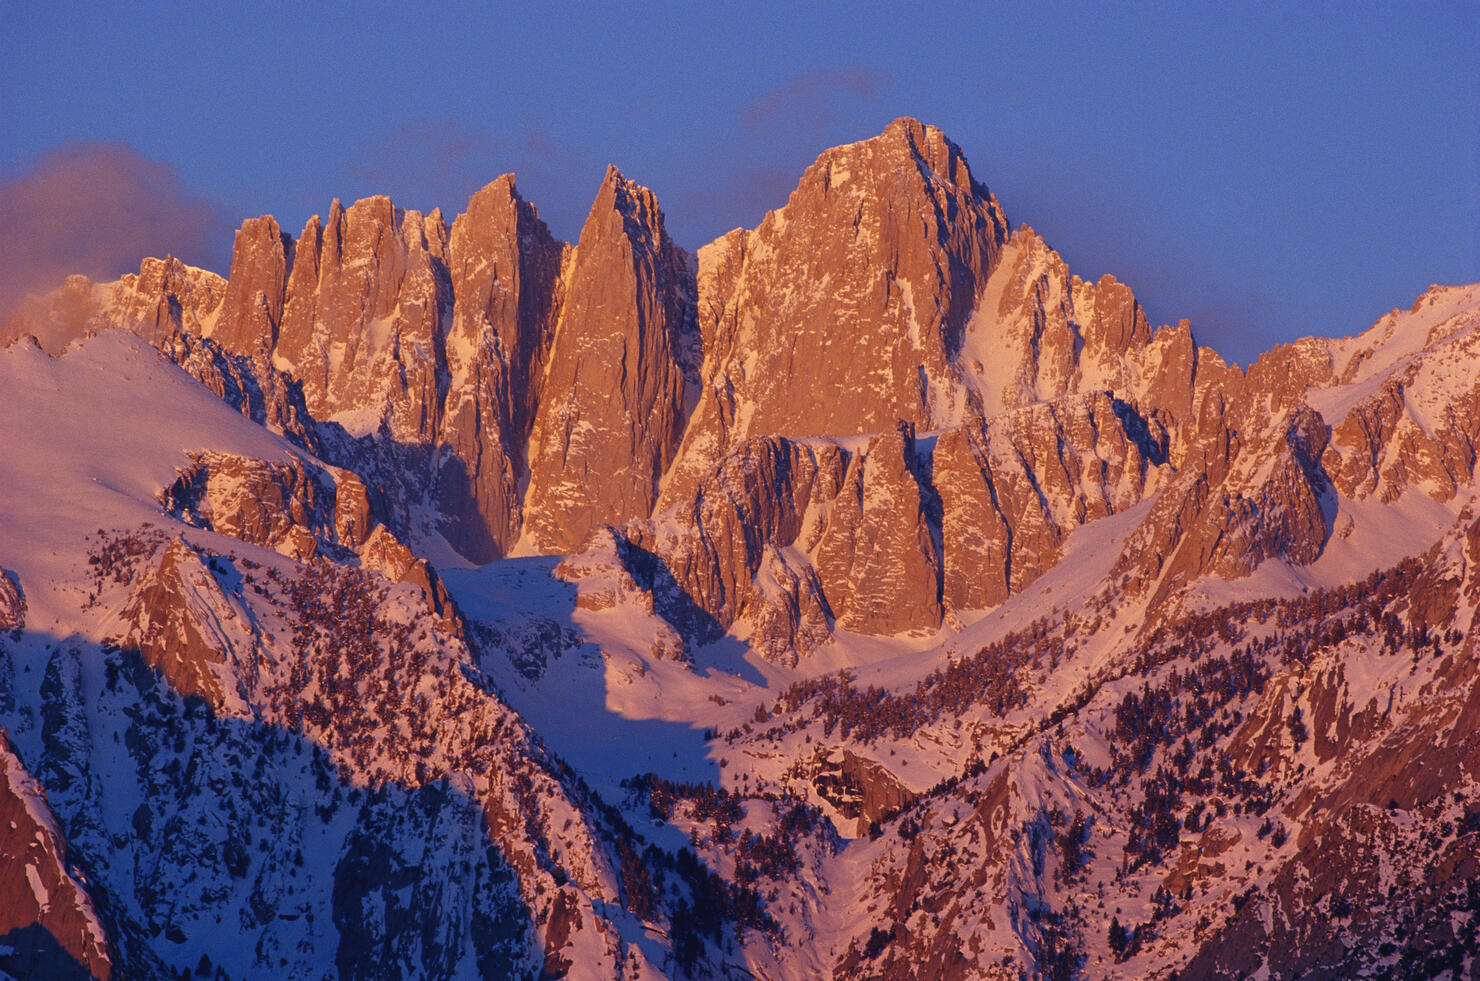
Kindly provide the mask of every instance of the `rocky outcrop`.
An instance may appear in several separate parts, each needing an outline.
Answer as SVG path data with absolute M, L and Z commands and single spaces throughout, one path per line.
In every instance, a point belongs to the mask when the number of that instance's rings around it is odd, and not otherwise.
M 942 599 L 952 610 L 990 609 L 1008 598 L 1013 565 L 1009 558 L 1013 545 L 1012 531 L 1002 513 L 983 440 L 975 430 L 963 427 L 940 434 L 932 454 L 932 481 L 941 502 L 941 527 L 943 547 Z
M 1413 488 L 1442 503 L 1450 500 L 1472 479 L 1480 440 L 1480 387 L 1466 367 L 1480 356 L 1480 310 L 1475 309 L 1480 287 L 1432 287 L 1417 299 L 1410 310 L 1390 312 L 1362 335 L 1341 341 L 1303 341 L 1301 346 L 1319 349 L 1329 367 L 1328 376 L 1310 389 L 1307 398 L 1333 426 L 1323 463 L 1337 489 L 1346 497 L 1392 502 Z
M 685 368 L 693 341 L 693 285 L 684 254 L 668 238 L 654 194 L 609 168 L 570 262 L 562 309 L 552 342 L 531 441 L 530 484 L 525 503 L 525 527 L 530 542 L 541 551 L 570 551 L 582 542 L 593 527 L 651 514 L 661 477 L 672 460 L 684 422 Z
M 8 731 L 0 727 L 0 971 L 16 977 L 72 977 L 76 973 L 107 981 L 114 970 L 107 937 L 89 894 L 72 866 L 68 844 L 40 786 L 21 761 Z
M 1111 577 L 1127 576 L 1126 584 L 1134 594 L 1157 582 L 1154 603 L 1207 573 L 1229 580 L 1245 577 L 1267 559 L 1280 558 L 1302 566 L 1318 559 L 1330 535 L 1332 517 L 1323 501 L 1331 489 L 1320 459 L 1329 438 L 1323 418 L 1314 410 L 1304 407 L 1285 414 L 1262 434 L 1263 440 L 1235 451 L 1226 475 L 1219 479 L 1216 471 L 1194 472 L 1169 486 L 1123 548 Z
M 276 343 L 285 303 L 288 271 L 293 262 L 293 242 L 270 215 L 247 220 L 236 233 L 232 263 L 219 315 L 209 335 L 230 353 L 251 357 L 269 355 Z
M 1135 406 L 1102 391 L 1028 406 L 994 418 L 980 437 L 970 426 L 943 435 L 936 452 L 940 468 L 936 480 L 943 507 L 943 538 L 953 606 L 959 610 L 981 609 L 1023 589 L 1058 562 L 1064 540 L 1078 526 L 1134 506 L 1159 487 L 1167 470 L 1169 434 L 1140 415 Z M 989 501 L 994 513 L 982 511 Z
M 698 481 L 690 496 L 648 521 L 631 522 L 619 534 L 659 562 L 683 602 L 656 606 L 665 616 L 685 607 L 680 623 L 699 624 L 698 640 L 743 623 L 750 644 L 767 658 L 790 665 L 831 637 L 833 626 L 873 635 L 936 629 L 946 616 L 991 609 L 1056 564 L 1065 537 L 1081 524 L 1133 507 L 1166 481 L 1167 434 L 1142 418 L 1132 406 L 1101 392 L 1025 407 L 994 419 L 985 430 L 966 425 L 920 440 L 906 422 L 887 433 L 855 441 L 799 440 L 774 437 L 745 439 Z
M 143 259 L 138 274 L 125 275 L 115 282 L 98 284 L 82 276 L 71 276 L 56 290 L 48 295 L 28 297 L 12 311 L 0 327 L 0 347 L 26 334 L 37 338 L 43 349 L 55 357 L 73 340 L 119 325 L 134 332 L 164 350 L 183 332 L 203 337 L 218 315 L 228 283 L 215 273 L 187 265 L 173 257 Z
M 903 422 L 896 430 L 871 438 L 865 450 L 852 457 L 816 548 L 815 561 L 820 580 L 839 627 L 866 634 L 890 634 L 934 629 L 940 622 L 940 549 L 926 513 L 926 500 L 922 492 L 913 426 Z
M 1334 428 L 1326 462 L 1334 482 L 1343 495 L 1357 500 L 1373 496 L 1390 503 L 1410 488 L 1417 488 L 1440 502 L 1450 500 L 1471 480 L 1480 446 L 1480 385 L 1449 394 L 1432 416 L 1420 406 L 1437 401 L 1410 390 L 1419 373 L 1414 371 L 1386 380 L 1371 396 L 1356 405 Z
M 12 574 L 0 568 L 0 631 L 14 630 L 23 628 L 25 624 L 27 605 L 18 582 Z
M 277 463 L 217 453 L 197 454 L 194 460 L 160 496 L 165 510 L 189 524 L 268 548 L 304 563 L 320 556 L 336 561 L 350 561 L 380 573 L 393 582 L 410 582 L 420 588 L 430 608 L 450 625 L 460 622 L 453 602 L 432 565 L 409 550 L 378 518 L 364 484 L 354 472 L 318 466 L 291 454 L 287 462 Z
M 456 549 L 478 562 L 501 557 L 514 544 L 521 530 L 521 487 L 527 476 L 526 450 L 539 379 L 556 312 L 563 247 L 551 237 L 535 209 L 520 198 L 509 175 L 475 193 L 449 233 L 439 212 L 427 215 L 395 208 L 387 198 L 368 198 L 345 209 L 335 201 L 326 223 L 312 218 L 300 237 L 287 285 L 282 327 L 273 362 L 302 380 L 306 402 L 316 417 L 336 422 L 361 443 L 330 455 L 345 466 L 389 471 L 378 481 L 407 499 L 405 511 L 424 503 L 440 512 L 438 529 Z M 408 469 L 419 471 L 413 480 L 397 472 Z
M 753 579 L 747 614 L 751 627 L 749 639 L 752 647 L 769 661 L 795 668 L 802 656 L 816 649 L 832 637 L 833 617 L 817 573 L 810 563 L 769 544 L 763 553 L 759 569 Z
M 1306 408 L 1293 413 L 1284 428 L 1283 439 L 1258 472 L 1245 481 L 1241 472 L 1231 476 L 1232 492 L 1220 495 L 1215 506 L 1205 514 L 1200 536 L 1203 542 L 1216 535 L 1204 568 L 1225 579 L 1241 578 L 1268 558 L 1281 557 L 1300 566 L 1314 561 L 1320 554 L 1330 531 L 1320 500 L 1329 487 L 1319 460 L 1327 442 L 1327 427 L 1318 413 Z
M 426 215 L 397 208 L 384 196 L 362 199 L 346 210 L 335 200 L 321 233 L 313 219 L 300 238 L 294 265 L 305 262 L 302 273 L 289 276 L 280 335 L 274 353 L 275 363 L 301 380 L 306 403 L 316 418 L 337 420 L 356 436 L 376 432 L 383 424 L 392 439 L 407 443 L 429 443 L 433 438 L 446 374 L 443 354 L 444 308 L 452 303 L 446 264 L 447 232 L 439 211 Z
M 1137 358 L 1153 339 L 1145 314 L 1129 288 L 1108 275 L 1091 284 L 1071 274 L 1061 257 L 1031 228 L 1018 228 L 1003 253 L 1002 264 L 967 339 L 965 375 L 981 389 L 987 414 L 1088 389 L 1103 388 L 1126 392 L 1134 389 L 1128 360 Z
M 966 425 L 920 440 L 903 421 L 891 432 L 855 441 L 798 440 L 775 437 L 745 439 L 698 481 L 690 495 L 653 518 L 610 532 L 659 567 L 670 598 L 654 597 L 648 604 L 699 641 L 736 627 L 764 657 L 790 665 L 832 637 L 833 627 L 875 635 L 934 630 L 948 616 L 991 609 L 1056 564 L 1066 535 L 1088 521 L 1130 508 L 1158 489 L 1166 478 L 1167 433 L 1148 424 L 1132 406 L 1099 392 L 1026 407 L 996 418 L 985 430 Z M 570 582 L 581 580 L 583 564 L 567 563 Z M 618 549 L 612 562 L 634 553 Z
M 122 615 L 127 628 L 119 646 L 138 651 L 144 662 L 159 672 L 181 696 L 202 698 L 212 705 L 237 706 L 253 682 L 253 626 L 244 606 L 226 593 L 199 553 L 181 538 L 173 539 L 159 551 L 157 563 L 143 572 Z M 238 682 L 246 686 L 240 693 L 235 686 Z
M 160 496 L 166 510 L 190 524 L 272 549 L 303 562 L 315 556 L 323 545 L 340 547 L 333 552 L 341 557 L 366 539 L 371 521 L 363 486 L 355 476 L 341 471 L 344 482 L 354 484 L 355 490 L 338 500 L 336 475 L 309 465 L 295 455 L 282 464 L 221 454 L 200 454 Z
M 246 417 L 286 437 L 296 444 L 313 453 L 322 453 L 326 449 L 319 430 L 304 404 L 300 387 L 287 375 L 274 369 L 262 358 L 249 358 L 228 353 L 213 341 L 182 331 L 175 338 L 167 354 L 184 370 L 224 401 L 235 407 Z
M 704 610 L 726 629 L 751 608 L 754 597 L 753 582 L 771 548 L 784 566 L 788 564 L 781 551 L 810 552 L 821 536 L 825 511 L 841 489 L 849 454 L 832 442 L 807 443 L 775 437 L 749 439 L 739 444 L 705 476 L 689 499 L 669 510 L 656 524 L 636 523 L 625 531 L 638 544 L 659 556 L 694 604 Z M 778 565 L 778 588 L 788 593 L 791 575 Z
M 812 792 L 828 804 L 843 821 L 835 821 L 841 831 L 852 836 L 864 836 L 880 822 L 896 814 L 912 802 L 915 797 L 887 768 L 874 760 L 859 756 L 845 749 L 837 749 L 819 754 L 796 767 L 796 775 L 806 778 L 810 783 Z

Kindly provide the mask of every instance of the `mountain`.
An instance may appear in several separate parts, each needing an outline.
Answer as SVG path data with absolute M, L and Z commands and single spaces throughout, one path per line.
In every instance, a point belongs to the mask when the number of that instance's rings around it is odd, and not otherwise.
M 609 168 L 576 244 L 559 243 L 505 175 L 478 192 L 452 223 L 371 197 L 312 219 L 295 239 L 268 216 L 242 224 L 227 279 L 164 257 L 111 284 L 76 278 L 17 307 L 0 328 L 0 759 L 10 838 L 0 835 L 0 976 L 1013 978 L 1466 977 L 1475 969 L 1480 908 L 1480 654 L 1474 644 L 1480 535 L 1475 466 L 1480 437 L 1480 285 L 1434 288 L 1359 335 L 1282 344 L 1245 369 L 1196 344 L 1190 324 L 1153 327 L 1126 284 L 1081 281 L 1031 228 L 1015 226 L 938 129 L 903 118 L 872 139 L 823 152 L 782 208 L 691 253 L 671 241 L 654 193 Z

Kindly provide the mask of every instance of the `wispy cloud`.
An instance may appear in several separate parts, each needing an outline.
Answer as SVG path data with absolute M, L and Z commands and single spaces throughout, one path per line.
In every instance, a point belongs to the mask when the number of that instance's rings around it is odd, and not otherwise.
M 410 207 L 429 208 L 432 202 L 454 206 L 484 182 L 499 175 L 489 172 L 496 168 L 499 158 L 508 154 L 511 144 L 479 131 L 467 128 L 451 117 L 437 119 L 418 119 L 398 125 L 381 137 L 362 146 L 345 168 L 349 177 L 370 187 L 374 193 L 387 193 L 400 198 L 413 198 L 405 202 Z
M 0 174 L 0 317 L 28 293 L 54 288 L 68 275 L 80 273 L 96 279 L 110 279 L 137 268 L 142 257 L 171 253 L 191 263 L 223 271 L 229 266 L 232 221 L 222 205 L 190 189 L 173 167 L 146 158 L 137 150 L 121 143 L 71 143 L 44 152 L 18 170 Z
M 865 63 L 843 68 L 812 67 L 759 94 L 740 109 L 724 152 L 693 168 L 703 179 L 686 184 L 675 198 L 677 205 L 670 213 L 670 229 L 691 248 L 739 224 L 753 228 L 767 211 L 784 205 L 806 167 L 828 146 L 874 135 L 887 120 L 886 99 L 894 83 L 890 75 Z
M 684 243 L 692 248 L 738 225 L 754 227 L 766 212 L 782 207 L 795 187 L 800 170 L 763 166 L 736 172 L 716 182 L 691 190 L 680 196 L 676 212 L 680 230 L 691 224 L 701 229 L 695 241 Z
M 403 206 L 426 210 L 440 206 L 449 220 L 459 212 L 473 193 L 503 173 L 516 172 L 522 194 L 538 207 L 557 235 L 571 237 L 577 232 L 599 184 L 602 168 L 577 149 L 563 145 L 545 128 L 529 119 L 506 131 L 492 132 L 468 125 L 455 117 L 417 119 L 395 126 L 383 136 L 360 147 L 345 169 L 346 176 L 365 193 L 388 193 Z
M 837 69 L 816 67 L 805 70 L 783 83 L 767 91 L 741 110 L 742 121 L 750 128 L 773 124 L 779 119 L 791 119 L 819 128 L 831 123 L 838 115 L 840 98 L 863 99 L 877 104 L 894 81 L 891 76 L 868 65 L 858 65 L 845 69 Z

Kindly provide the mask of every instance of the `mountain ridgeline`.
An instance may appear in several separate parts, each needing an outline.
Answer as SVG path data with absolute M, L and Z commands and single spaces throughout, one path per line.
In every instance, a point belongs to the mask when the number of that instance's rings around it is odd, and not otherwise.
M 824 151 L 779 209 L 690 253 L 671 240 L 654 193 L 608 168 L 576 244 L 558 242 L 507 175 L 479 190 L 452 222 L 372 197 L 312 218 L 295 237 L 268 216 L 241 225 L 228 278 L 163 257 L 110 284 L 78 277 L 15 308 L 0 333 L 0 827 L 0 978 L 17 977 L 1025 978 L 1466 977 L 1480 961 L 1480 492 L 1480 286 L 1435 287 L 1357 336 L 1282 344 L 1245 369 L 1196 344 L 1188 322 L 1153 328 L 1128 285 L 1080 280 L 1030 227 L 1017 226 L 939 129 L 900 118 L 873 139 Z
M 902 118 L 874 139 L 824 152 L 786 203 L 752 231 L 737 230 L 689 255 L 670 240 L 654 195 L 609 168 L 576 245 L 558 243 L 506 175 L 477 193 L 452 224 L 373 197 L 311 219 L 295 240 L 267 216 L 241 226 L 227 280 L 169 259 L 146 261 L 139 274 L 102 287 L 77 280 L 12 314 L 4 335 L 32 334 L 55 344 L 107 324 L 123 323 L 328 461 L 364 473 L 392 528 L 416 543 L 437 536 L 475 564 L 514 554 L 572 552 L 603 526 L 656 559 L 671 594 L 658 603 L 689 611 L 684 633 L 703 641 L 745 619 L 762 647 L 789 658 L 830 634 L 826 624 L 875 635 L 936 628 L 947 618 L 994 607 L 1055 564 L 1065 536 L 1084 522 L 1132 507 L 1172 482 L 1181 523 L 1170 534 L 1191 533 L 1214 496 L 1293 495 L 1302 514 L 1276 529 L 1254 525 L 1207 556 L 1160 543 L 1184 578 L 1214 562 L 1226 571 L 1250 568 L 1271 551 L 1314 557 L 1327 533 L 1314 500 L 1323 479 L 1317 459 L 1281 469 L 1282 488 L 1228 483 L 1241 451 L 1269 452 L 1286 438 L 1261 379 L 1286 382 L 1277 371 L 1243 373 L 1194 343 L 1187 325 L 1152 331 L 1129 289 L 1111 278 L 1082 283 L 1029 228 L 1011 229 L 1002 209 L 939 130 Z M 1142 583 L 1161 575 L 1128 559 Z

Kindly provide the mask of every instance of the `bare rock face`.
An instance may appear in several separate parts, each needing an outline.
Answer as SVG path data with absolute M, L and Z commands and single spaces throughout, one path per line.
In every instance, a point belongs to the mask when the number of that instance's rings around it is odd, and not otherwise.
M 1326 423 L 1316 411 L 1304 407 L 1281 415 L 1264 433 L 1250 433 L 1257 441 L 1238 450 L 1222 480 L 1207 472 L 1194 472 L 1167 488 L 1124 548 L 1113 575 L 1126 575 L 1133 594 L 1156 582 L 1159 598 L 1207 573 L 1229 580 L 1245 577 L 1267 559 L 1280 558 L 1302 566 L 1318 559 L 1330 535 L 1330 521 L 1322 500 L 1331 490 L 1320 460 L 1328 439 Z
M 767 546 L 753 583 L 748 614 L 752 627 L 751 644 L 764 658 L 795 668 L 801 657 L 831 639 L 833 620 L 817 573 L 808 563 L 789 559 L 786 553 L 774 546 Z
M 1241 471 L 1230 478 L 1231 492 L 1218 497 L 1216 505 L 1206 514 L 1204 540 L 1216 529 L 1217 539 L 1208 556 L 1206 567 L 1221 578 L 1232 579 L 1247 575 L 1264 560 L 1279 555 L 1300 566 L 1315 561 L 1324 547 L 1329 531 L 1320 500 L 1328 485 L 1319 460 L 1328 440 L 1326 426 L 1319 414 L 1307 408 L 1292 414 L 1268 465 L 1246 482 Z
M 1405 490 L 1416 487 L 1440 502 L 1449 500 L 1471 479 L 1480 445 L 1480 384 L 1449 395 L 1436 419 L 1410 404 L 1413 395 L 1407 386 L 1418 379 L 1401 377 L 1390 378 L 1368 398 L 1356 405 L 1333 430 L 1327 461 L 1333 481 L 1344 495 L 1356 499 L 1375 496 L 1384 501 L 1395 501 Z M 1419 405 L 1430 400 L 1419 397 Z
M 1009 559 L 1012 543 L 1011 531 L 1000 509 L 981 437 L 972 428 L 961 427 L 939 435 L 932 456 L 932 480 L 942 504 L 941 521 L 943 548 L 943 601 L 954 610 L 990 609 L 1008 598 L 1012 566 Z
M 626 529 L 635 541 L 659 555 L 692 600 L 726 629 L 747 611 L 752 598 L 752 583 L 766 557 L 767 549 L 811 549 L 821 534 L 820 515 L 840 490 L 848 456 L 836 445 L 825 443 L 811 445 L 778 437 L 742 441 L 707 474 L 689 499 L 664 513 L 655 530 L 639 523 Z
M 475 194 L 449 234 L 439 211 L 427 215 L 395 208 L 387 197 L 364 199 L 346 210 L 335 201 L 326 222 L 311 218 L 292 253 L 274 364 L 301 380 L 306 403 L 314 417 L 339 423 L 352 437 L 371 437 L 387 444 L 398 469 L 428 470 L 407 487 L 442 512 L 441 531 L 453 546 L 478 562 L 500 557 L 513 545 L 521 529 L 521 483 L 527 473 L 526 450 L 540 374 L 554 322 L 563 249 L 505 175 Z M 343 452 L 335 462 L 354 464 L 365 450 Z
M 1226 364 L 1214 351 L 1196 346 L 1188 321 L 1152 331 L 1130 288 L 1107 275 L 1093 284 L 1071 274 L 1063 260 L 1029 227 L 1014 231 L 970 326 L 958 362 L 962 377 L 978 393 L 988 419 L 1006 411 L 1071 395 L 1105 391 L 1135 406 L 1151 427 L 1164 433 L 1167 460 L 1177 469 L 1200 466 L 1204 444 L 1223 431 L 1223 411 L 1244 385 L 1243 372 Z
M 631 522 L 616 534 L 659 566 L 677 601 L 656 598 L 656 610 L 701 640 L 743 624 L 752 647 L 774 662 L 792 664 L 831 638 L 833 626 L 872 635 L 936 629 L 946 614 L 988 610 L 1029 584 L 1058 561 L 1063 540 L 1078 526 L 1138 504 L 1165 481 L 1168 434 L 1143 420 L 1134 407 L 1101 392 L 1026 407 L 995 418 L 986 429 L 964 425 L 917 444 L 908 422 L 848 449 L 837 441 L 772 437 L 744 439 L 698 481 L 689 495 L 650 520 Z
M 1270 557 L 1305 565 L 1322 553 L 1339 497 L 1391 502 L 1413 489 L 1445 503 L 1472 479 L 1480 437 L 1480 387 L 1465 366 L 1480 355 L 1480 316 L 1474 311 L 1475 289 L 1433 288 L 1408 311 L 1394 311 L 1358 337 L 1340 341 L 1307 339 L 1269 351 L 1243 376 L 1198 351 L 1190 412 L 1172 444 L 1172 460 L 1182 473 L 1162 495 L 1117 562 L 1116 575 L 1128 575 L 1133 592 L 1157 582 L 1162 596 L 1204 574 L 1238 579 Z
M 221 315 L 209 335 L 229 352 L 250 357 L 269 354 L 276 342 L 286 297 L 287 275 L 293 260 L 292 238 L 282 231 L 271 215 L 247 220 L 237 232 L 234 244 L 232 265 L 221 307 Z
M 128 323 L 225 398 L 329 461 L 359 471 L 360 518 L 331 495 L 308 522 L 237 530 L 300 556 L 327 545 L 363 554 L 378 525 L 366 516 L 373 495 L 400 548 L 417 541 L 408 516 L 428 504 L 437 514 L 426 526 L 476 562 L 526 550 L 569 552 L 607 525 L 660 613 L 703 635 L 742 626 L 755 646 L 784 661 L 821 643 L 834 627 L 872 633 L 932 629 L 946 617 L 991 609 L 1054 566 L 1074 528 L 1161 495 L 1117 569 L 1139 586 L 1206 573 L 1242 575 L 1268 556 L 1306 562 L 1324 542 L 1323 471 L 1342 495 L 1393 498 L 1414 487 L 1447 501 L 1472 475 L 1480 439 L 1480 387 L 1458 390 L 1452 365 L 1480 355 L 1469 301 L 1440 289 L 1351 342 L 1309 340 L 1276 348 L 1244 373 L 1195 343 L 1188 323 L 1152 330 L 1131 289 L 1110 277 L 1081 281 L 1031 228 L 1010 232 L 1002 210 L 939 130 L 902 118 L 875 138 L 822 153 L 786 204 L 751 231 L 735 230 L 688 257 L 669 240 L 653 194 L 609 170 L 575 248 L 558 244 L 506 176 L 482 189 L 453 224 L 372 197 L 311 220 L 295 244 L 269 217 L 242 225 L 228 281 L 165 259 L 107 287 L 75 282 L 20 318 Z M 273 507 L 301 498 L 308 487 L 284 472 L 261 486 Z M 1336 423 L 1329 442 L 1300 421 L 1307 406 Z M 897 419 L 930 434 L 906 451 L 908 438 Z M 398 549 L 383 547 L 385 568 L 401 568 Z
M 834 501 L 816 551 L 817 572 L 839 627 L 861 633 L 882 634 L 935 629 L 940 623 L 940 553 L 925 512 L 925 502 L 916 473 L 918 466 L 913 426 L 902 422 L 895 431 L 873 437 L 864 451 L 851 459 L 840 492 Z
M 228 282 L 215 273 L 186 265 L 174 257 L 143 259 L 139 273 L 127 275 L 112 283 L 95 283 L 81 275 L 69 277 L 57 290 L 43 296 L 30 296 L 17 306 L 0 326 L 0 347 L 24 335 L 35 336 L 42 348 L 55 357 L 72 341 L 114 326 L 123 326 L 164 350 L 183 332 L 203 336 L 207 325 L 222 303 Z
M 970 426 L 946 439 L 936 483 L 942 500 L 946 567 L 951 584 L 948 602 L 957 610 L 983 609 L 1024 588 L 1058 562 L 1065 537 L 1080 525 L 1133 507 L 1158 486 L 1166 469 L 1168 435 L 1142 418 L 1134 406 L 1101 391 L 1028 406 L 993 418 L 980 438 Z
M 202 454 L 161 494 L 164 507 L 190 524 L 272 549 L 301 561 L 316 555 L 320 541 L 337 544 L 341 518 L 348 529 L 364 523 L 348 513 L 340 515 L 332 484 L 316 466 L 311 470 L 296 456 L 286 463 L 272 463 L 222 454 Z
M 746 618 L 751 624 L 751 643 L 775 660 L 794 663 L 799 652 L 804 654 L 830 637 L 831 614 L 809 554 L 822 534 L 824 515 L 841 488 L 849 454 L 837 445 L 826 441 L 808 443 L 776 437 L 743 440 L 701 480 L 691 496 L 659 515 L 656 520 L 630 523 L 622 534 L 655 558 L 681 598 L 667 604 L 663 612 L 672 615 L 704 640 Z
M 623 534 L 658 560 L 689 608 L 706 615 L 699 620 L 720 631 L 746 620 L 752 644 L 770 659 L 790 664 L 830 638 L 832 625 L 871 635 L 933 629 L 941 623 L 939 549 L 912 426 L 902 422 L 897 429 L 870 438 L 853 452 L 829 441 L 802 441 L 775 437 L 744 439 L 700 482 L 690 497 L 648 522 L 631 523 Z M 658 611 L 669 614 L 673 608 L 660 602 Z
M 668 238 L 653 194 L 609 169 L 571 259 L 563 305 L 553 339 L 530 443 L 530 485 L 525 502 L 525 527 L 530 541 L 541 550 L 570 551 L 582 542 L 593 527 L 651 514 L 659 481 L 673 457 L 684 422 L 685 348 L 693 343 L 693 286 L 684 255 Z
M 373 528 L 377 522 L 373 514 L 368 492 L 364 484 L 356 474 L 348 471 L 335 471 L 333 531 L 338 542 L 352 549 L 358 549 L 367 541 Z
M 1004 249 L 1001 266 L 968 333 L 961 370 L 982 394 L 985 411 L 991 413 L 1092 388 L 1132 391 L 1127 359 L 1137 357 L 1153 338 L 1142 309 L 1129 288 L 1109 276 L 1090 284 L 1071 274 L 1065 262 L 1029 227 L 1018 228 Z
M 338 418 L 355 436 L 375 432 L 383 423 L 394 440 L 425 444 L 433 439 L 445 368 L 442 356 L 443 311 L 452 301 L 446 266 L 447 231 L 438 211 L 427 216 L 395 208 L 387 197 L 360 200 L 346 210 L 335 201 L 321 233 L 312 220 L 300 240 L 295 266 L 307 258 L 303 272 L 290 275 L 275 362 L 301 380 L 306 403 L 316 418 Z
M 0 970 L 17 977 L 71 977 L 75 972 L 106 981 L 112 976 L 113 965 L 104 929 L 85 888 L 72 871 L 67 842 L 39 784 L 22 763 L 7 731 L 0 727 L 0 935 L 6 939 L 0 954 Z
M 885 767 L 874 760 L 859 756 L 846 749 L 829 751 L 820 751 L 814 758 L 798 766 L 800 773 L 809 779 L 814 793 L 829 804 L 840 817 L 854 822 L 853 828 L 837 821 L 841 829 L 861 838 L 879 822 L 903 809 L 915 798 Z
M 161 349 L 184 333 L 202 335 L 213 314 L 221 309 L 227 284 L 215 273 L 189 266 L 171 256 L 163 259 L 142 260 L 138 276 L 123 276 L 115 287 L 112 301 L 102 312 L 102 319 L 91 323 L 88 332 L 120 324 L 138 333 L 155 346 Z
M 352 472 L 310 464 L 295 456 L 283 464 L 216 453 L 200 454 L 160 496 L 164 508 L 188 524 L 269 548 L 303 563 L 320 556 L 339 561 L 355 561 L 395 582 L 410 582 L 420 588 L 429 607 L 452 627 L 461 622 L 455 606 L 432 565 L 417 556 L 378 520 L 363 482 Z
M 10 572 L 0 569 L 0 631 L 5 631 L 23 628 L 25 624 L 27 605 L 18 583 Z
M 727 235 L 699 252 L 700 320 L 705 352 L 703 387 L 667 502 L 683 496 L 707 464 L 747 435 L 849 435 L 883 431 L 900 417 L 926 428 L 940 428 L 959 418 L 969 400 L 952 367 L 963 333 L 1007 235 L 1007 221 L 989 192 L 974 180 L 960 151 L 936 129 L 902 118 L 876 138 L 825 152 L 806 173 L 785 207 L 771 213 L 754 232 Z
M 1323 464 L 1341 494 L 1358 500 L 1373 497 L 1389 503 L 1414 488 L 1441 502 L 1450 500 L 1472 479 L 1480 438 L 1480 388 L 1470 367 L 1480 355 L 1480 313 L 1475 306 L 1480 287 L 1432 287 L 1407 310 L 1390 312 L 1362 335 L 1342 341 L 1301 341 L 1302 346 L 1324 345 L 1329 376 L 1309 399 L 1333 425 Z
M 251 673 L 243 668 L 252 645 L 252 628 L 244 607 L 227 595 L 195 549 L 178 537 L 160 549 L 158 563 L 142 575 L 122 616 L 129 627 L 121 645 L 138 651 L 145 662 L 160 672 L 174 690 L 186 697 L 199 696 L 212 705 L 236 704 L 238 692 L 226 690 L 231 678 L 248 679 Z
M 554 577 L 577 586 L 576 606 L 581 609 L 593 611 L 609 610 L 625 604 L 633 604 L 649 614 L 654 610 L 652 593 L 635 579 L 630 568 L 631 562 L 627 554 L 630 544 L 607 525 L 593 530 L 583 548 L 557 565 L 553 572 Z
M 564 246 L 552 238 L 534 208 L 519 198 L 511 176 L 502 177 L 476 194 L 453 224 L 448 252 L 454 306 L 446 346 L 449 383 L 438 439 L 451 452 L 439 471 L 439 497 L 448 509 L 448 536 L 469 558 L 483 562 L 504 555 L 518 538 L 521 527 L 520 479 L 527 471 L 526 448 L 536 406 L 540 371 L 554 325 L 557 286 Z

